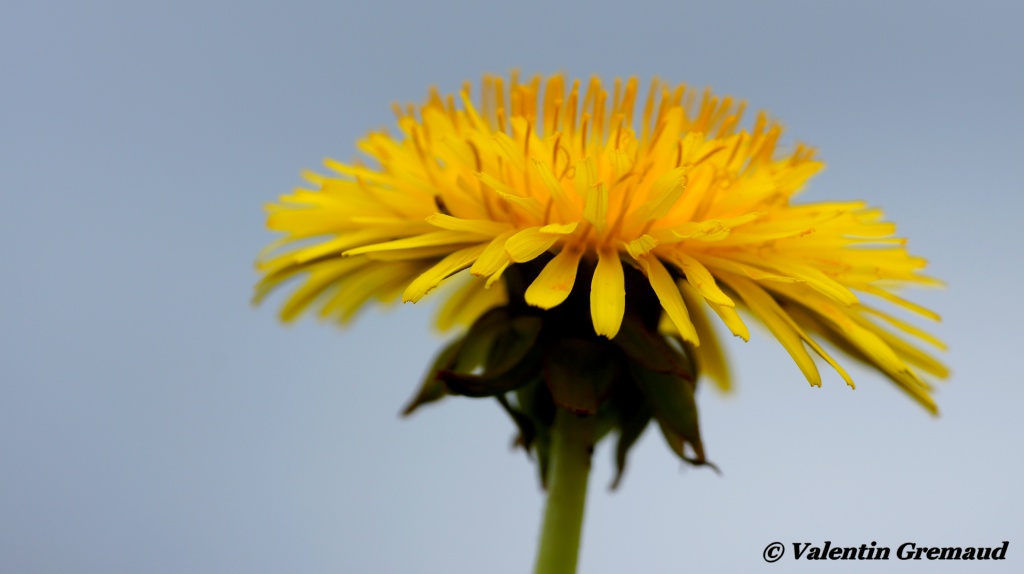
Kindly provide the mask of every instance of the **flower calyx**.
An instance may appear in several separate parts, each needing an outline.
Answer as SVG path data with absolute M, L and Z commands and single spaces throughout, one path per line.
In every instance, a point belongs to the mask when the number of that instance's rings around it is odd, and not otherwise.
M 595 443 L 614 432 L 616 475 L 611 488 L 618 487 L 626 466 L 628 454 L 651 422 L 656 422 L 671 450 L 689 464 L 714 466 L 706 460 L 698 423 L 695 364 L 684 344 L 657 331 L 657 321 L 636 310 L 627 313 L 619 333 L 612 340 L 577 328 L 590 322 L 565 317 L 566 310 L 586 311 L 586 305 L 567 305 L 560 311 L 546 311 L 525 305 L 516 296 L 517 278 L 509 277 L 510 303 L 487 311 L 462 335 L 440 351 L 416 394 L 402 414 L 409 415 L 423 405 L 451 395 L 496 398 L 519 430 L 515 443 L 538 461 L 541 484 L 546 484 L 552 428 L 557 408 L 581 417 L 593 417 L 596 425 Z

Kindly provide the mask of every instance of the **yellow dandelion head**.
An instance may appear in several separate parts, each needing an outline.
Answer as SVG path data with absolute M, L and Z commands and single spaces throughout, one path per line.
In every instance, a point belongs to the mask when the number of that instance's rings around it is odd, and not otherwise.
M 438 321 L 440 328 L 472 324 L 487 312 L 517 297 L 533 308 L 553 311 L 573 296 L 583 298 L 593 334 L 616 339 L 639 294 L 655 302 L 653 319 L 685 345 L 702 371 L 727 388 L 729 375 L 707 311 L 712 311 L 732 334 L 747 340 L 750 332 L 737 310 L 765 324 L 813 386 L 822 383 L 812 352 L 834 367 L 852 387 L 852 379 L 818 342 L 821 338 L 885 374 L 929 410 L 936 410 L 921 372 L 943 378 L 948 370 L 904 334 L 941 348 L 943 344 L 922 330 L 863 301 L 865 295 L 937 320 L 933 313 L 892 293 L 893 286 L 938 284 L 920 272 L 926 261 L 910 255 L 880 210 L 859 202 L 793 203 L 794 197 L 823 165 L 806 145 L 780 148 L 781 126 L 762 112 L 746 127 L 741 127 L 744 102 L 654 80 L 643 97 L 635 77 L 607 86 L 597 79 L 568 81 L 561 75 L 523 80 L 515 74 L 508 78 L 485 76 L 475 102 L 468 84 L 456 95 L 443 96 L 433 89 L 423 106 L 395 107 L 399 134 L 371 133 L 357 144 L 368 160 L 348 164 L 327 160 L 331 175 L 304 174 L 310 184 L 269 206 L 268 227 L 285 235 L 258 259 L 257 300 L 293 276 L 303 277 L 282 307 L 282 318 L 290 321 L 309 308 L 345 323 L 370 301 L 417 301 L 456 275 L 464 282 L 443 304 Z

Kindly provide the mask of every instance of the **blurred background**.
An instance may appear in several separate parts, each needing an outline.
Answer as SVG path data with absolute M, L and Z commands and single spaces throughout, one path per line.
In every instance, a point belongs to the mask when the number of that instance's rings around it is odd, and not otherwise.
M 348 331 L 308 319 L 285 329 L 276 320 L 278 298 L 262 308 L 250 308 L 254 255 L 270 240 L 261 206 L 298 185 L 301 168 L 319 169 L 323 158 L 354 159 L 356 138 L 392 123 L 391 102 L 421 102 L 430 84 L 450 92 L 485 72 L 628 76 L 713 87 L 782 118 L 790 138 L 816 145 L 828 165 L 802 196 L 809 201 L 860 198 L 881 206 L 949 288 L 909 294 L 945 317 L 933 330 L 949 343 L 953 378 L 936 393 L 942 417 L 932 418 L 878 375 L 855 367 L 856 392 L 825 368 L 823 389 L 810 388 L 784 350 L 762 330 L 748 343 L 729 341 L 738 391 L 725 397 L 706 385 L 699 393 L 705 447 L 724 474 L 683 467 L 651 429 L 637 446 L 620 491 L 609 493 L 613 453 L 606 443 L 596 454 L 580 564 L 582 573 L 818 571 L 824 566 L 790 559 L 765 565 L 761 551 L 772 541 L 813 543 L 948 546 L 1011 544 L 1002 563 L 831 563 L 830 572 L 1019 572 L 1024 566 L 1022 430 L 1020 217 L 1024 213 L 1023 6 L 1020 2 L 550 2 L 120 2 L 6 1 L 0 9 L 0 263 L 0 573 L 522 573 L 532 567 L 543 501 L 532 462 L 510 448 L 514 427 L 494 402 L 453 398 L 402 421 L 398 414 L 443 338 L 430 331 L 431 304 L 368 312 Z

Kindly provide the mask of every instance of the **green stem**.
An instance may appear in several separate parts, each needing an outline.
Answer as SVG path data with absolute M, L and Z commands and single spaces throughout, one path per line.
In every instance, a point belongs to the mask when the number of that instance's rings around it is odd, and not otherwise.
M 587 487 L 595 436 L 595 417 L 579 417 L 558 407 L 552 429 L 552 438 L 547 479 L 548 495 L 534 574 L 574 574 L 576 570 L 585 504 Z

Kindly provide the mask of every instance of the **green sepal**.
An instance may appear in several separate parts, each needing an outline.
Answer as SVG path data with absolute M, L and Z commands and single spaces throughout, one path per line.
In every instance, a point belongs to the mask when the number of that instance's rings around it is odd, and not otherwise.
M 669 335 L 664 335 L 666 342 L 678 359 L 676 359 L 683 362 L 690 368 L 689 372 L 696 385 L 699 381 L 699 373 L 701 373 L 701 366 L 698 362 L 697 357 L 696 346 L 685 340 L 679 334 L 673 334 Z
M 465 374 L 452 371 L 442 371 L 437 375 L 447 386 L 451 393 L 471 397 L 489 397 L 508 393 L 528 384 L 535 380 L 539 364 L 539 353 L 532 353 L 514 368 L 504 373 L 496 374 Z
M 550 430 L 553 423 L 557 408 L 553 402 L 547 385 L 539 379 L 516 390 L 514 395 L 518 404 L 518 410 L 529 418 L 533 425 L 534 433 L 531 437 L 521 436 L 524 448 L 534 453 L 537 460 L 539 477 L 542 487 L 546 488 L 549 463 L 549 454 L 551 441 Z
M 682 352 L 671 346 L 668 341 L 663 335 L 646 329 L 640 321 L 634 318 L 627 316 L 624 320 L 619 332 L 612 341 L 621 349 L 631 361 L 640 364 L 647 370 L 659 373 L 673 373 L 677 375 L 693 378 L 692 366 L 687 356 Z
M 631 384 L 623 384 L 615 395 L 614 402 L 618 415 L 619 431 L 615 453 L 616 473 L 610 488 L 617 489 L 623 476 L 626 466 L 628 453 L 645 431 L 654 414 L 653 406 L 639 390 Z
M 630 365 L 630 372 L 635 382 L 653 406 L 654 414 L 672 450 L 682 459 L 695 464 L 707 464 L 699 431 L 697 408 L 694 395 L 694 384 L 692 378 L 669 373 L 663 373 L 652 371 L 632 361 Z M 684 443 L 689 443 L 694 451 L 696 457 L 690 457 L 685 454 Z
M 608 400 L 599 405 L 596 417 L 595 440 L 597 444 L 613 431 L 619 427 L 619 415 L 614 406 Z
M 539 377 L 529 384 L 517 389 L 514 394 L 519 410 L 529 417 L 540 428 L 549 428 L 553 423 L 556 409 L 547 386 Z
M 543 326 L 543 318 L 533 315 L 519 315 L 506 320 L 504 324 L 505 329 L 498 332 L 488 352 L 485 367 L 485 374 L 499 374 L 508 372 L 517 367 L 533 352 Z
M 522 447 L 529 456 L 531 447 L 537 434 L 537 427 L 531 417 L 524 413 L 519 409 L 511 405 L 506 394 L 495 396 L 498 402 L 514 422 L 519 431 L 519 434 L 515 441 L 514 446 Z
M 473 323 L 463 339 L 463 346 L 459 353 L 458 358 L 452 370 L 465 373 L 469 373 L 486 366 L 493 344 L 500 333 L 508 328 L 509 316 L 507 308 L 499 307 L 490 310 L 483 314 Z
M 696 466 L 707 466 L 711 468 L 716 472 L 720 474 L 720 469 L 714 464 L 706 460 L 702 445 L 700 441 L 692 442 L 667 426 L 667 425 L 662 419 L 658 419 L 658 423 L 663 436 L 673 452 L 681 459 Z M 690 443 L 694 451 L 695 457 L 690 457 L 685 453 L 685 443 Z
M 409 416 L 417 409 L 424 404 L 442 399 L 448 392 L 444 382 L 438 376 L 440 371 L 452 369 L 455 364 L 464 339 L 457 338 L 446 345 L 436 356 L 432 365 L 425 375 L 415 396 L 402 411 L 402 416 Z
M 466 336 L 466 347 L 473 346 L 473 354 L 480 353 L 483 346 L 487 347 L 483 371 L 479 374 L 466 373 L 459 370 L 443 370 L 438 375 L 447 385 L 451 392 L 472 397 L 495 396 L 509 392 L 529 383 L 537 377 L 540 363 L 540 352 L 535 346 L 543 324 L 539 316 L 523 315 L 509 318 L 503 308 L 488 314 L 486 321 L 482 320 L 475 323 Z M 461 366 L 464 362 L 460 356 L 456 366 Z
M 601 402 L 606 398 L 613 383 L 619 376 L 621 371 L 621 362 L 615 348 L 600 339 L 563 338 L 551 342 L 545 349 L 543 372 L 545 381 L 557 406 L 578 415 L 596 415 Z

